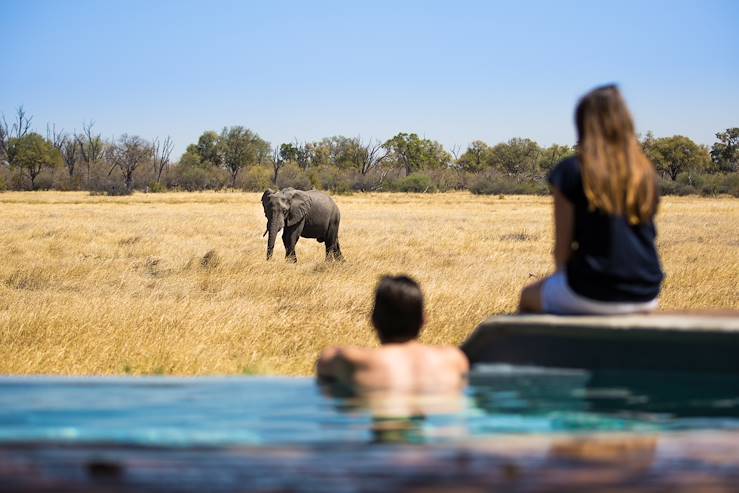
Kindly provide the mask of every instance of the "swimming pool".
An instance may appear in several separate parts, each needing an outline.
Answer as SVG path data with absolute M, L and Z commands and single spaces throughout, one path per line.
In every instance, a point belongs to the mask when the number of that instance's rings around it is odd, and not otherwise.
M 0 377 L 0 443 L 40 442 L 93 443 L 186 447 L 191 446 L 351 444 L 389 442 L 440 444 L 469 441 L 497 435 L 506 435 L 630 431 L 667 432 L 678 430 L 739 429 L 739 380 L 735 376 L 641 373 L 598 373 L 503 366 L 477 367 L 464 394 L 434 398 L 383 394 L 359 396 L 334 388 L 319 385 L 311 378 L 240 377 L 236 378 L 102 378 Z

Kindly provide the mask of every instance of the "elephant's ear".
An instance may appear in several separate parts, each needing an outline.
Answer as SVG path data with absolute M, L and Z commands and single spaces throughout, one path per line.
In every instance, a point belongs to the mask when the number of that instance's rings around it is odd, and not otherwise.
M 311 199 L 309 195 L 302 192 L 298 192 L 293 195 L 290 203 L 290 207 L 287 216 L 287 226 L 293 226 L 302 220 L 306 215 L 310 209 L 311 205 Z
M 265 213 L 266 217 L 267 216 L 268 210 L 269 197 L 274 193 L 270 188 L 263 193 L 261 200 Z

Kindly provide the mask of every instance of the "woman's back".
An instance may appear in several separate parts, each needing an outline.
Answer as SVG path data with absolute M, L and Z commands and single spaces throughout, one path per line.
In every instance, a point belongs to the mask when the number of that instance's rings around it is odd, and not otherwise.
M 661 281 L 663 276 L 655 243 L 656 233 L 653 221 L 658 203 L 658 194 L 654 167 L 642 150 L 634 129 L 634 123 L 623 99 L 614 85 L 595 88 L 580 99 L 575 114 L 578 137 L 577 156 L 559 163 L 550 174 L 549 179 L 554 197 L 555 237 L 554 253 L 556 272 L 547 278 L 527 286 L 522 292 L 520 306 L 521 311 L 543 311 L 551 313 L 590 314 L 613 314 L 651 311 L 657 307 Z
M 568 285 L 578 294 L 597 301 L 630 302 L 648 301 L 657 297 L 663 276 L 655 245 L 656 231 L 653 221 L 631 224 L 625 216 L 608 214 L 590 205 L 584 191 L 580 161 L 575 156 L 560 163 L 550 174 L 549 182 L 571 202 L 574 208 L 574 224 L 572 252 L 566 266 Z

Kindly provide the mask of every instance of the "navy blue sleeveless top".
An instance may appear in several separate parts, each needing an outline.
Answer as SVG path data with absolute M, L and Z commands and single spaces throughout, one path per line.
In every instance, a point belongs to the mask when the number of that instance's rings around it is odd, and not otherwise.
M 549 183 L 558 190 L 573 204 L 575 212 L 573 250 L 566 266 L 568 284 L 574 292 L 589 299 L 613 302 L 643 302 L 652 300 L 658 296 L 663 275 L 655 245 L 656 231 L 653 222 L 636 225 L 630 225 L 626 217 L 609 215 L 599 210 L 591 210 L 583 186 L 580 164 L 577 156 L 560 162 L 549 174 Z

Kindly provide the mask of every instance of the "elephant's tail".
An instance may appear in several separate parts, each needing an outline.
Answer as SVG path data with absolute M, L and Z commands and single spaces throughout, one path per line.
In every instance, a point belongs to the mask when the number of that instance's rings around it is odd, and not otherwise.
M 339 220 L 338 213 L 330 220 L 325 240 L 326 244 L 329 246 L 333 246 L 337 243 L 338 239 Z

